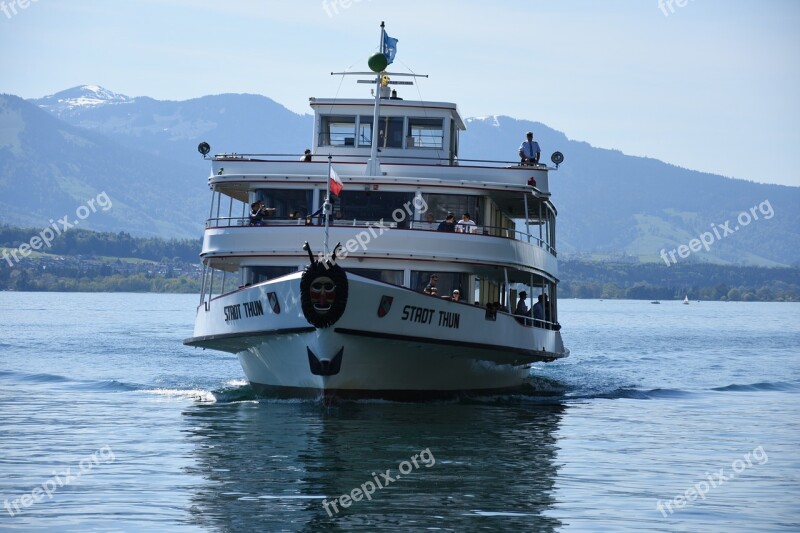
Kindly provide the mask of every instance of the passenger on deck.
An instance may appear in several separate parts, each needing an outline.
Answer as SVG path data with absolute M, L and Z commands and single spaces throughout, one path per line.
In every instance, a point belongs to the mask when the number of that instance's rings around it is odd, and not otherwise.
M 527 294 L 525 291 L 519 292 L 519 300 L 516 307 L 514 312 L 515 318 L 519 323 L 525 325 L 529 325 L 529 321 L 523 317 L 530 317 L 530 312 L 526 304 Z
M 545 323 L 544 327 L 548 329 L 552 329 L 552 314 L 551 307 L 548 296 L 545 294 L 543 297 L 543 301 L 542 303 Z
M 460 291 L 457 289 L 456 289 L 452 291 L 452 293 L 451 300 L 456 302 L 460 301 Z
M 423 290 L 424 293 L 429 295 L 436 296 L 438 295 L 438 287 L 437 289 L 438 275 L 436 274 L 431 274 L 430 278 L 428 283 Z
M 475 233 L 477 227 L 475 222 L 471 218 L 469 213 L 465 212 L 462 217 L 462 220 L 459 221 L 456 226 L 456 232 L 467 233 Z
M 497 307 L 492 303 L 490 302 L 486 304 L 486 308 L 485 319 L 488 320 L 496 320 Z
M 455 232 L 456 227 L 455 223 L 454 214 L 449 212 L 446 219 L 439 224 L 437 231 L 446 232 Z
M 533 133 L 529 130 L 526 135 L 527 140 L 523 141 L 519 149 L 519 155 L 521 159 L 521 164 L 526 165 L 538 164 L 540 156 L 540 148 L 537 142 L 533 140 Z
M 538 297 L 537 302 L 532 309 L 532 315 L 534 319 L 534 327 L 545 327 L 543 322 L 545 318 L 544 307 L 543 308 L 544 295 L 540 294 Z
M 264 225 L 264 219 L 273 214 L 275 210 L 274 208 L 266 208 L 261 200 L 259 200 L 251 204 L 251 211 L 249 217 L 250 226 L 257 226 Z
M 306 162 L 311 162 L 312 160 L 312 154 L 310 149 L 306 149 L 302 158 L 301 157 L 301 161 Z

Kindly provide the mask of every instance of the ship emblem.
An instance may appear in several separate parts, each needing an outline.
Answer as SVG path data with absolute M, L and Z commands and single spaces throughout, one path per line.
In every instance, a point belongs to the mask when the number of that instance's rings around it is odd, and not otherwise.
M 315 311 L 319 314 L 323 315 L 328 313 L 334 304 L 336 299 L 336 284 L 330 277 L 324 276 L 319 276 L 314 279 L 311 284 L 309 290 L 309 296 Z
M 300 288 L 301 308 L 305 317 L 308 322 L 318 328 L 326 328 L 337 322 L 343 315 L 347 304 L 349 288 L 347 276 L 344 270 L 337 264 L 327 261 L 318 261 L 314 259 L 309 247 L 306 242 L 304 249 L 309 252 L 311 263 L 305 268 L 300 281 Z M 340 245 L 336 245 L 334 252 L 338 249 Z
M 275 292 L 269 292 L 267 296 L 268 296 L 268 300 L 270 305 L 272 309 L 275 314 L 279 314 L 281 312 L 280 303 L 277 296 Z
M 393 297 L 389 296 L 383 295 L 380 302 L 377 312 L 378 317 L 382 318 L 388 314 L 391 308 L 393 300 Z

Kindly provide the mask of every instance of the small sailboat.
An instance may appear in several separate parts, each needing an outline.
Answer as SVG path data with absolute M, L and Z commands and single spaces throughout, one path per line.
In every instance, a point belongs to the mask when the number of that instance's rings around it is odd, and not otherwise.
M 689 303 L 688 295 L 686 295 L 683 301 L 684 306 L 685 305 L 689 305 L 690 301 Z

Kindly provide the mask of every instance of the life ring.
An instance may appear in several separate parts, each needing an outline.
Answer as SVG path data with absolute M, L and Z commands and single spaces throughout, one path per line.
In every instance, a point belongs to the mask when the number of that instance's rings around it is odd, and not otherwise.
M 301 307 L 304 315 L 308 322 L 318 328 L 326 328 L 337 322 L 345 312 L 348 296 L 348 281 L 345 271 L 338 265 L 313 260 L 305 269 L 301 277 L 300 285 Z

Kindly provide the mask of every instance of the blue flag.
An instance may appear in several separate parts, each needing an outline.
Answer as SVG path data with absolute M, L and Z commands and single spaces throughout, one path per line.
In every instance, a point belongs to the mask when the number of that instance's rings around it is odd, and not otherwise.
M 388 64 L 391 64 L 395 58 L 398 39 L 393 38 L 389 37 L 387 33 L 384 32 L 383 54 L 387 56 Z

